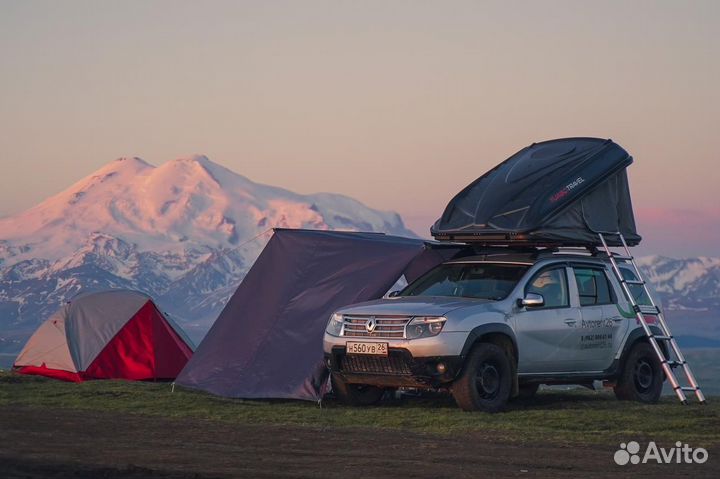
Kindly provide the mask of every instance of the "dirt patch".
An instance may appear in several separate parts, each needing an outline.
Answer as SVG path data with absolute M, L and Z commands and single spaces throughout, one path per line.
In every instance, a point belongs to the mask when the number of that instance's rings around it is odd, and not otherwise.
M 511 443 L 476 433 L 461 436 L 444 436 L 367 428 L 331 428 L 243 425 L 188 419 L 180 419 L 108 412 L 4 406 L 0 410 L 0 478 L 139 478 L 312 477 L 316 478 L 359 477 L 581 477 L 656 476 L 718 477 L 720 473 L 718 451 L 710 451 L 710 460 L 702 465 L 652 465 L 618 466 L 612 461 L 617 444 L 605 447 L 551 443 L 553 438 L 525 437 Z

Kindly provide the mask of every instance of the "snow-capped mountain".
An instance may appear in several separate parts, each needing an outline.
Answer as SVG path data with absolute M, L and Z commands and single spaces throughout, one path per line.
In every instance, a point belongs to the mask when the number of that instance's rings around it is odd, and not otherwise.
M 328 193 L 302 195 L 280 188 L 256 183 L 201 156 L 170 161 L 155 167 L 138 158 L 122 158 L 114 161 L 29 210 L 0 220 L 0 331 L 23 328 L 32 329 L 64 301 L 82 290 L 113 288 L 135 288 L 151 294 L 169 313 L 182 321 L 206 323 L 215 318 L 276 227 L 371 231 L 406 236 L 416 236 L 403 225 L 399 214 L 374 210 L 349 197 Z
M 405 235 L 413 235 L 404 226 L 398 214 L 373 210 L 346 196 L 331 194 L 300 195 L 280 188 L 258 184 L 211 161 L 205 155 L 166 162 L 157 168 L 138 158 L 122 158 L 112 162 L 57 195 L 22 213 L 0 220 L 0 255 L 7 264 L 31 258 L 57 259 L 76 253 L 80 247 L 89 253 L 96 253 L 94 243 L 88 244 L 89 236 L 96 233 L 119 239 L 140 251 L 182 252 L 194 249 L 236 248 L 251 237 L 273 227 L 382 231 Z M 112 249 L 111 239 L 102 244 Z M 186 271 L 181 265 L 176 273 Z
M 638 264 L 646 278 L 650 282 L 661 297 L 666 308 L 672 310 L 703 311 L 720 311 L 720 258 L 703 257 L 684 259 L 675 259 L 659 256 L 649 256 L 638 259 Z

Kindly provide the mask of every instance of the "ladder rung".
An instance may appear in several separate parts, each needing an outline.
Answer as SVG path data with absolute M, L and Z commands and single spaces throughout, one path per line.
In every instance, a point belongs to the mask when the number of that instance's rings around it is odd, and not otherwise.
M 655 335 L 650 336 L 653 337 L 657 340 L 669 340 L 673 339 L 673 336 Z
M 680 353 L 677 344 L 673 341 L 673 337 L 665 324 L 659 307 L 648 305 L 639 305 L 634 297 L 634 292 L 627 286 L 634 285 L 643 286 L 647 291 L 647 284 L 634 261 L 634 258 L 622 233 L 618 231 L 614 233 L 607 233 L 616 235 L 624 248 L 625 255 L 611 252 L 603 233 L 597 233 L 603 249 L 611 261 L 616 278 L 621 282 L 637 318 L 642 325 L 665 370 L 672 381 L 675 392 L 682 404 L 689 404 L 684 392 L 694 392 L 701 404 L 705 404 L 705 399 L 691 371 L 689 366 Z M 633 280 L 625 279 L 615 261 L 631 261 L 638 279 Z M 662 334 L 656 335 L 651 331 L 643 314 L 657 315 L 662 327 Z M 683 365 L 685 376 L 690 384 L 695 386 L 681 386 L 677 383 L 676 372 L 669 369 Z M 670 341 L 675 359 L 669 360 L 664 358 L 664 354 L 660 349 L 659 341 Z

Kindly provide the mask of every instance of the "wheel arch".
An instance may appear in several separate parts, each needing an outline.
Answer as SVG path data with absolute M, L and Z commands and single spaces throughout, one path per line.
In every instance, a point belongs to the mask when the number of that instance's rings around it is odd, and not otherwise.
M 517 371 L 518 359 L 518 352 L 517 341 L 514 332 L 507 324 L 499 323 L 489 323 L 475 327 L 469 334 L 463 347 L 461 354 L 463 358 L 463 369 L 465 366 L 464 361 L 467 357 L 474 346 L 481 343 L 489 343 L 494 344 L 502 348 L 506 353 L 511 362 L 513 381 L 511 397 L 515 397 L 519 392 L 519 387 Z
M 623 373 L 627 358 L 634 346 L 640 343 L 645 343 L 649 344 L 649 339 L 642 328 L 637 328 L 631 331 L 626 341 L 619 359 L 616 374 L 617 378 Z M 666 358 L 668 357 L 669 351 L 668 345 L 663 341 L 658 344 Z M 662 335 L 660 328 L 654 325 L 648 326 L 654 335 Z

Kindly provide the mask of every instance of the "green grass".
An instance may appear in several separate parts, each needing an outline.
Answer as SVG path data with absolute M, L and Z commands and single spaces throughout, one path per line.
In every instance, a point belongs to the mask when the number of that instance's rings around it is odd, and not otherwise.
M 78 384 L 66 383 L 48 379 L 0 372 L 0 408 L 11 414 L 12 407 L 47 408 L 66 408 L 161 416 L 180 420 L 187 418 L 220 421 L 229 423 L 349 428 L 359 427 L 401 429 L 420 433 L 451 434 L 475 433 L 509 441 L 551 441 L 557 443 L 603 443 L 633 440 L 652 440 L 666 443 L 681 441 L 704 447 L 720 443 L 720 398 L 710 398 L 707 405 L 682 406 L 673 398 L 664 398 L 659 405 L 648 405 L 618 401 L 608 392 L 543 390 L 531 401 L 513 402 L 508 411 L 500 414 L 468 413 L 460 411 L 448 397 L 424 398 L 408 398 L 388 402 L 376 407 L 352 408 L 328 400 L 322 407 L 310 402 L 227 399 L 179 388 L 172 392 L 170 384 L 114 381 L 94 381 Z

